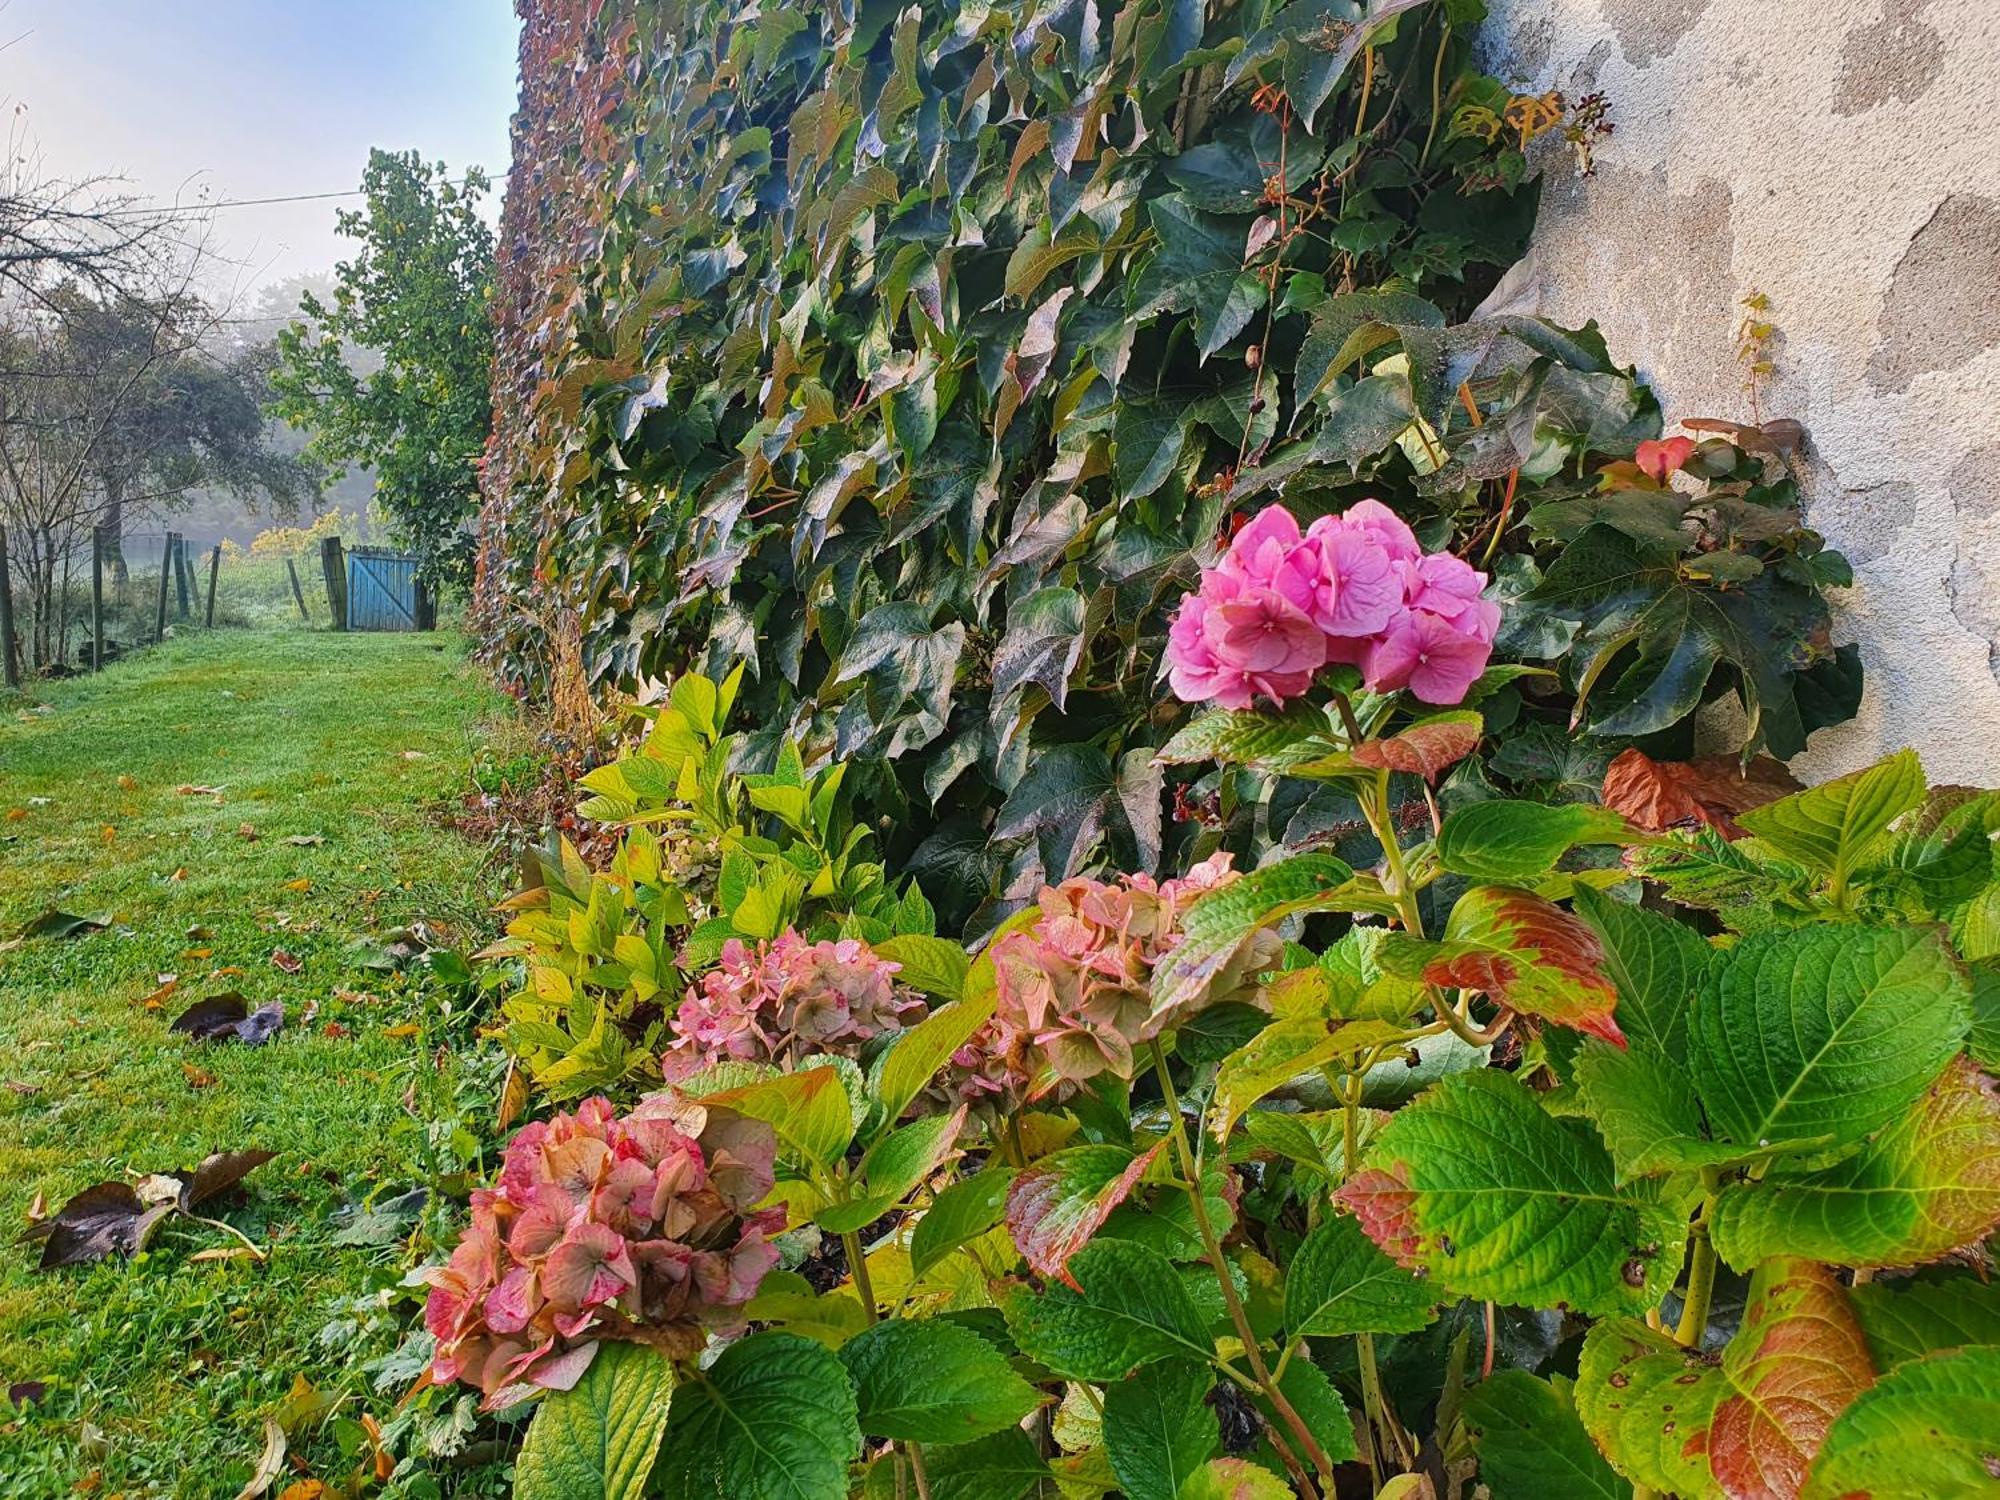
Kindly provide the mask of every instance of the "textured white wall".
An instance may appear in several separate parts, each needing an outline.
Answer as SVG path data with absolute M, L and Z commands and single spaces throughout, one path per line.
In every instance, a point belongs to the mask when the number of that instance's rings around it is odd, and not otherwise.
M 1527 283 L 1527 305 L 1559 320 L 1599 319 L 1615 353 L 1653 378 L 1669 416 L 1751 417 L 1735 347 L 1740 298 L 1755 290 L 1770 297 L 1778 370 L 1761 395 L 1765 417 L 1796 417 L 1810 431 L 1809 521 L 1855 562 L 1856 583 L 1837 612 L 1836 638 L 1860 641 L 1869 682 L 1858 722 L 1816 735 L 1800 767 L 1813 779 L 1854 768 L 1904 744 L 1919 749 L 1934 779 L 2000 785 L 2000 143 L 2000 0 L 1492 0 L 1487 65 L 1519 86 L 1608 95 L 1616 130 L 1587 180 L 1554 161 Z

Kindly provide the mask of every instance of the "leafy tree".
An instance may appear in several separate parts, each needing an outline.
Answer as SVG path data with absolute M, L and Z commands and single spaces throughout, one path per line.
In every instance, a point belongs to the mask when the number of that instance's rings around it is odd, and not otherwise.
M 305 455 L 338 471 L 357 462 L 375 470 L 378 497 L 402 541 L 420 554 L 424 574 L 435 584 L 463 587 L 469 579 L 472 550 L 469 526 L 479 496 L 476 464 L 486 444 L 491 412 L 488 391 L 493 235 L 477 211 L 489 181 L 476 167 L 454 184 L 442 163 L 426 163 L 417 154 L 375 150 L 363 176 L 366 209 L 339 215 L 340 232 L 362 241 L 360 254 L 337 266 L 331 304 L 308 291 L 300 300 L 304 317 L 278 336 L 279 362 L 272 375 L 275 415 L 311 433 Z M 379 354 L 381 367 L 359 374 L 349 356 L 354 346 Z

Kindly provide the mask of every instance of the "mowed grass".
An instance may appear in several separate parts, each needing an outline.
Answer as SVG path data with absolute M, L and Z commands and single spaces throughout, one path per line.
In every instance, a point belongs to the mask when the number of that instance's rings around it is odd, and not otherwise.
M 299 1376 L 343 1397 L 346 1416 L 393 1407 L 353 1372 L 367 1339 L 319 1335 L 347 1301 L 395 1282 L 403 1250 L 330 1243 L 353 1205 L 480 1164 L 452 1112 L 490 1086 L 491 1059 L 444 1019 L 435 984 L 369 966 L 365 945 L 419 920 L 444 942 L 468 950 L 489 937 L 502 873 L 436 818 L 439 806 L 463 789 L 482 727 L 506 713 L 454 637 L 215 631 L 38 692 L 43 713 L 0 698 L 0 940 L 46 908 L 112 917 L 109 930 L 0 951 L 0 1384 L 46 1381 L 47 1399 L 11 1416 L 0 1402 L 0 1496 L 235 1496 L 263 1447 L 263 1418 Z M 206 1225 L 170 1221 L 139 1259 L 36 1272 L 37 1246 L 12 1243 L 38 1199 L 52 1212 L 73 1191 L 100 1180 L 194 1166 L 209 1151 L 252 1148 L 277 1152 L 218 1213 L 268 1252 L 268 1260 L 192 1258 L 238 1242 Z M 166 1027 L 191 1000 L 228 989 L 286 1005 L 286 1030 L 265 1048 L 185 1042 Z M 331 1466 L 331 1425 L 297 1445 Z M 373 1337 L 393 1345 L 397 1313 Z M 169 975 L 175 992 L 148 1008 Z

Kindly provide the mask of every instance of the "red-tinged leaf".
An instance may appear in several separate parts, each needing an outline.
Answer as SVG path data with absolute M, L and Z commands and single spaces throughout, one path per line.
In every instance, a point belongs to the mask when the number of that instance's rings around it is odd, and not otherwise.
M 1709 1435 L 1708 1456 L 1714 1477 L 1730 1500 L 1797 1500 L 1811 1462 L 1839 1414 L 1874 1381 L 1875 1371 L 1860 1325 L 1832 1270 L 1811 1261 L 1770 1261 L 1757 1275 L 1741 1327 L 1723 1353 L 1722 1371 L 1730 1389 L 1717 1405 Z
M 1502 1007 L 1591 1034 L 1621 1048 L 1626 1041 L 1614 1018 L 1618 990 L 1605 970 L 1605 953 L 1599 936 L 1584 921 L 1541 897 L 1508 887 L 1482 886 L 1467 891 L 1454 908 L 1439 953 L 1426 964 L 1422 975 L 1429 984 L 1483 992 Z
M 1636 749 L 1628 749 L 1615 758 L 1605 772 L 1602 796 L 1604 805 L 1621 813 L 1649 833 L 1694 826 L 1712 827 L 1727 838 L 1741 837 L 1744 831 L 1732 817 L 1802 789 L 1782 763 L 1768 757 L 1756 757 L 1746 769 L 1735 757 L 1708 757 L 1690 762 L 1657 762 Z
M 1059 1151 L 1020 1173 L 1007 1192 L 1006 1222 L 1018 1249 L 1037 1275 L 1057 1278 L 1074 1287 L 1067 1268 L 1070 1257 L 1090 1240 L 1113 1210 L 1127 1197 L 1165 1145 L 1163 1141 L 1137 1157 L 1123 1147 L 1093 1144 Z
M 1408 1182 L 1407 1166 L 1397 1162 L 1388 1169 L 1369 1168 L 1357 1172 L 1334 1194 L 1335 1200 L 1353 1212 L 1364 1231 L 1375 1244 L 1405 1269 L 1416 1270 L 1423 1266 L 1424 1239 L 1416 1221 L 1416 1195 Z
M 1352 750 L 1351 759 L 1358 764 L 1373 768 L 1419 775 L 1434 784 L 1441 774 L 1475 750 L 1484 734 L 1483 717 L 1472 709 L 1432 716 L 1387 739 L 1365 742 Z

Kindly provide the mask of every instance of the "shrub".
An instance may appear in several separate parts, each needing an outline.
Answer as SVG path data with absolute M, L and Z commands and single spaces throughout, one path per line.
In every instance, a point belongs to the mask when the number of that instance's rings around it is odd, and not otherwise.
M 1072 878 L 1008 921 L 975 957 L 824 899 L 804 936 L 704 947 L 704 882 L 673 898 L 649 860 L 625 861 L 633 909 L 666 912 L 661 1025 L 710 1057 L 631 1117 L 768 1124 L 777 1144 L 705 1241 L 748 1258 L 697 1323 L 631 1315 L 620 1249 L 573 1206 L 565 1223 L 597 1240 L 587 1316 L 526 1352 L 504 1343 L 525 1246 L 493 1258 L 494 1202 L 529 1203 L 572 1137 L 621 1128 L 609 1103 L 524 1130 L 442 1282 L 443 1373 L 570 1384 L 576 1338 L 641 1340 L 646 1348 L 595 1357 L 573 1390 L 542 1397 L 517 1469 L 521 1500 L 571 1493 L 557 1453 L 637 1454 L 588 1474 L 606 1493 L 991 1493 L 1051 1486 L 1135 1495 L 1417 1493 L 1434 1462 L 1504 1498 L 1571 1473 L 1592 1493 L 1815 1497 L 1861 1493 L 1972 1493 L 1985 1478 L 2000 1307 L 1979 1270 L 2000 1214 L 2000 894 L 2000 793 L 1928 786 L 1912 753 L 1806 791 L 1772 768 L 1620 758 L 1595 805 L 1489 797 L 1402 827 L 1394 785 L 1440 783 L 1481 744 L 1481 712 L 1360 687 L 1360 667 L 1334 663 L 1283 705 L 1202 713 L 1163 752 L 1339 788 L 1376 841 L 1366 864 L 1309 848 L 1239 874 L 1217 853 L 1180 880 Z M 692 796 L 720 744 L 666 722 L 598 784 L 661 782 Z M 800 997 L 837 992 L 874 1035 L 832 1024 L 821 1048 L 795 1022 Z M 788 1043 L 732 1056 L 708 1032 L 719 1008 Z M 747 847 L 793 814 L 774 809 L 721 839 Z M 682 682 L 674 700 L 699 708 L 728 693 Z M 638 846 L 665 805 L 627 809 Z M 908 958 L 892 978 L 861 934 Z M 920 981 L 929 1005 L 897 1002 L 898 979 Z M 1465 697 L 1488 702 L 1496 667 Z M 1296 547 L 1282 521 L 1251 522 Z

